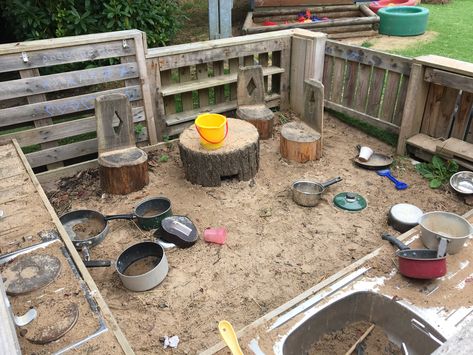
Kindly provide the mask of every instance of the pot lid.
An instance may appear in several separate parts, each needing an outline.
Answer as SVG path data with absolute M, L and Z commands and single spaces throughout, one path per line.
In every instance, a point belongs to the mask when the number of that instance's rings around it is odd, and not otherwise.
M 423 211 L 415 205 L 405 203 L 401 203 L 392 206 L 389 212 L 393 219 L 398 222 L 404 224 L 413 225 L 413 226 L 417 225 L 420 218 L 423 214 Z
M 180 216 L 174 215 L 163 219 L 161 224 L 163 229 L 166 233 L 161 233 L 160 238 L 166 242 L 175 244 L 181 247 L 189 247 L 197 241 L 198 237 L 197 228 L 190 219 L 184 216 Z
M 364 197 L 356 193 L 352 192 L 342 192 L 335 196 L 333 201 L 336 206 L 342 209 L 350 211 L 359 211 L 367 207 L 367 203 Z

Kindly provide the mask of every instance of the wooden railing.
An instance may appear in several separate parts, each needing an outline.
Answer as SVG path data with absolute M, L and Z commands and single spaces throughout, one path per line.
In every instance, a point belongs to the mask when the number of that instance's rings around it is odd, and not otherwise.
M 159 48 L 149 49 L 147 56 L 148 71 L 157 104 L 157 120 L 159 124 L 159 129 L 164 135 L 171 136 L 178 134 L 195 119 L 200 112 L 210 112 L 219 113 L 232 111 L 237 108 L 236 93 L 236 86 L 238 67 L 242 65 L 253 65 L 257 63 L 263 66 L 263 70 L 266 90 L 266 102 L 269 107 L 279 107 L 287 108 L 289 104 L 289 91 L 290 59 L 292 30 L 275 33 L 239 37 Z
M 64 161 L 97 152 L 97 142 L 93 135 L 96 130 L 95 118 L 93 115 L 94 101 L 97 96 L 113 93 L 124 93 L 133 104 L 134 121 L 143 125 L 142 133 L 139 137 L 140 141 L 156 143 L 157 139 L 152 103 L 147 78 L 143 37 L 143 33 L 136 30 L 73 37 L 0 45 L 0 74 L 3 73 L 0 83 L 0 143 L 16 138 L 21 147 L 35 146 L 26 156 L 32 168 L 47 166 L 55 168 L 61 165 Z M 83 63 L 83 67 L 93 62 L 94 69 L 71 70 L 71 63 Z M 91 138 L 74 141 L 77 136 L 92 132 Z M 56 69 L 57 74 L 49 74 L 52 69 Z
M 351 116 L 397 134 L 401 123 L 411 67 L 412 59 L 376 51 L 361 47 L 348 45 L 328 40 L 325 49 L 325 58 L 323 82 L 325 90 L 325 107 Z

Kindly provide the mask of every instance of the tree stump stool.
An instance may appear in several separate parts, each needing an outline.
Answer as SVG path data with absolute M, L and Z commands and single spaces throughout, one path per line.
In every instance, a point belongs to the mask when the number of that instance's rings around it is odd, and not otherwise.
M 261 65 L 254 66 L 240 67 L 238 72 L 237 85 L 237 118 L 247 121 L 254 125 L 257 129 L 261 140 L 268 139 L 272 137 L 274 114 L 265 104 L 265 90 L 263 76 L 263 71 Z
M 135 146 L 134 129 L 131 107 L 127 97 L 122 94 L 111 94 L 97 97 L 95 101 L 95 112 L 97 123 L 98 157 L 99 171 L 101 188 L 105 192 L 112 194 L 119 194 L 124 195 L 141 189 L 149 183 L 147 156 L 145 152 Z
M 199 135 L 193 125 L 182 132 L 180 136 L 178 145 L 186 179 L 192 183 L 208 187 L 220 186 L 222 178 L 229 178 L 234 177 L 241 181 L 245 181 L 249 180 L 255 176 L 259 167 L 259 150 L 258 133 L 255 127 L 250 123 L 237 119 L 228 119 L 228 134 L 223 146 L 215 150 L 206 150 L 201 146 Z
M 321 148 L 321 135 L 316 131 L 303 122 L 294 121 L 284 124 L 281 129 L 280 146 L 280 153 L 284 158 L 302 163 L 309 161 L 320 159 L 322 151 Z

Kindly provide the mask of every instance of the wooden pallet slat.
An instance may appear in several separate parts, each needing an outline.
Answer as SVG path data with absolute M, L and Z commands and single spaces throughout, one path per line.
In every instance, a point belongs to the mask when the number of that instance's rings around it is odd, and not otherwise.
M 325 55 L 324 58 L 324 71 L 323 76 L 324 94 L 326 99 L 330 99 L 331 97 L 332 84 L 333 66 L 333 57 L 331 56 Z
M 238 73 L 239 65 L 239 58 L 233 58 L 229 59 L 229 70 L 230 74 L 233 74 Z M 230 83 L 230 100 L 236 100 L 237 98 L 237 84 L 235 81 L 234 83 Z
M 187 67 L 183 67 L 179 68 L 179 75 L 180 85 L 192 82 L 191 77 L 190 66 L 185 66 Z M 181 96 L 182 103 L 182 107 L 184 111 L 188 110 L 193 109 L 193 103 L 192 92 L 184 92 Z
M 440 113 L 440 105 L 442 97 L 444 93 L 444 88 L 443 86 L 431 83 L 429 86 L 429 89 L 426 101 L 425 108 L 420 132 L 435 137 L 436 126 L 439 119 Z
M 396 106 L 392 122 L 397 125 L 400 126 L 402 122 L 402 116 L 406 100 L 408 86 L 409 84 L 409 77 L 405 75 L 403 75 L 401 79 L 401 82 L 397 101 L 396 102 Z
M 425 72 L 424 79 L 429 82 L 435 83 L 435 84 L 449 87 L 469 92 L 473 92 L 473 77 L 470 77 L 441 70 L 432 68 L 426 68 Z
M 463 140 L 465 138 L 470 117 L 472 112 L 473 106 L 473 93 L 467 92 L 463 92 L 460 99 L 457 116 L 453 124 L 451 133 L 451 137 Z
M 385 70 L 378 67 L 374 67 L 373 69 L 370 86 L 367 107 L 366 113 L 374 117 L 378 117 L 378 115 L 381 105 L 382 90 L 384 85 L 385 74 Z
M 366 64 L 360 63 L 359 65 L 357 93 L 355 99 L 354 108 L 358 111 L 364 113 L 366 112 L 366 107 L 369 90 L 370 79 L 371 75 L 372 67 Z
M 391 122 L 393 121 L 393 117 L 395 109 L 396 101 L 398 95 L 398 91 L 401 79 L 401 74 L 394 72 L 389 71 L 387 77 L 386 81 L 386 85 L 384 93 L 383 103 L 380 114 L 380 118 L 386 121 Z
M 353 103 L 355 99 L 355 93 L 357 80 L 358 67 L 359 63 L 348 60 L 347 65 L 346 72 L 347 70 L 345 86 L 343 92 L 343 97 L 342 101 L 346 107 L 353 108 Z
M 333 75 L 333 80 L 331 97 L 331 101 L 335 103 L 340 103 L 342 99 L 342 92 L 344 83 L 345 65 L 345 60 L 338 58 L 334 58 Z

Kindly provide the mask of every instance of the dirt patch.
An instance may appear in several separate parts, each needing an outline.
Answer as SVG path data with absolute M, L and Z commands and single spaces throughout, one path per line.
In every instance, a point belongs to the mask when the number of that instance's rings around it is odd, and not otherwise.
M 228 232 L 227 243 L 221 246 L 198 241 L 192 248 L 165 250 L 170 267 L 167 278 L 155 289 L 145 292 L 135 293 L 124 288 L 113 268 L 100 268 L 90 269 L 91 274 L 125 334 L 138 354 L 159 352 L 162 346 L 158 337 L 177 335 L 181 338 L 176 354 L 195 353 L 220 341 L 217 329 L 218 322 L 223 319 L 229 320 L 237 331 L 246 325 L 385 243 L 379 237 L 384 230 L 396 233 L 387 227 L 387 212 L 394 203 L 413 203 L 425 211 L 442 210 L 463 214 L 469 209 L 450 190 L 429 190 L 428 183 L 417 174 L 409 160 L 398 158 L 392 168 L 394 175 L 411 186 L 406 190 L 398 192 L 387 178 L 379 177 L 375 172 L 360 169 L 353 164 L 357 144 L 366 145 L 381 153 L 392 154 L 394 149 L 326 114 L 323 155 L 320 160 L 303 164 L 286 161 L 279 154 L 279 125 L 276 126 L 274 138 L 260 142 L 260 168 L 255 178 L 245 182 L 226 180 L 218 188 L 203 188 L 186 181 L 176 145 L 171 145 L 151 154 L 150 184 L 141 191 L 124 196 L 111 196 L 101 193 L 95 171 L 81 173 L 80 178 L 61 181 L 59 190 L 48 192 L 56 210 L 87 208 L 106 214 L 123 213 L 130 210 L 142 199 L 149 196 L 165 196 L 171 199 L 174 214 L 188 216 L 196 225 L 201 234 L 206 227 L 225 227 Z M 116 259 L 125 248 L 140 241 L 152 239 L 152 232 L 140 231 L 132 221 L 110 221 L 110 231 L 103 242 L 90 250 L 94 259 Z M 297 179 L 310 179 L 320 182 L 339 175 L 344 181 L 328 188 L 317 207 L 309 208 L 297 206 L 291 199 L 290 184 Z M 368 208 L 358 213 L 343 212 L 332 205 L 332 199 L 337 193 L 351 191 L 362 194 L 368 200 Z M 159 162 L 159 157 L 164 154 L 169 156 L 168 162 Z
M 423 35 L 408 37 L 401 37 L 380 35 L 373 37 L 366 37 L 354 38 L 339 40 L 341 42 L 353 45 L 360 45 L 369 43 L 369 48 L 371 49 L 383 51 L 389 51 L 406 49 L 417 46 L 434 41 L 438 35 L 438 33 L 433 31 L 426 31 Z
M 357 322 L 347 326 L 342 329 L 324 335 L 307 353 L 308 355 L 329 354 L 345 354 L 360 338 L 371 326 L 371 324 L 367 322 Z M 391 343 L 382 328 L 375 326 L 357 347 L 354 353 L 360 353 L 356 350 L 361 348 L 361 353 L 368 355 L 375 355 L 382 354 L 397 355 L 402 353 L 400 348 L 398 348 L 395 344 Z

